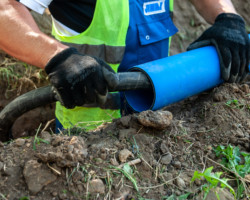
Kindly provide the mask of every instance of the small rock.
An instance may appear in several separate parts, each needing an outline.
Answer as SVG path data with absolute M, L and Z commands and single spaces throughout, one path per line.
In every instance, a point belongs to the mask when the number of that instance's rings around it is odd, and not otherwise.
M 169 126 L 171 126 L 170 125 L 172 121 L 173 116 L 171 112 L 167 111 L 155 111 L 147 110 L 149 111 L 144 111 L 140 113 L 137 117 L 138 121 L 143 125 L 147 127 L 153 128 L 161 130 L 163 130 Z
M 52 191 L 52 196 L 54 197 L 58 196 L 58 194 L 55 190 L 53 193 Z
M 26 147 L 29 148 L 31 145 L 31 143 L 26 143 Z
M 38 192 L 42 190 L 43 187 L 55 181 L 57 177 L 45 166 L 41 163 L 38 163 L 37 160 L 31 160 L 26 163 L 25 164 L 23 172 L 24 177 L 26 182 L 28 186 L 29 191 L 33 194 L 37 194 Z
M 121 124 L 125 127 L 129 127 L 129 123 L 131 119 L 131 116 L 125 116 L 121 118 L 120 119 Z
M 176 162 L 172 162 L 174 163 L 172 164 L 175 168 L 180 169 L 181 167 L 181 162 L 179 161 L 174 161 Z
M 160 162 L 165 165 L 167 165 L 171 163 L 172 159 L 172 155 L 170 153 L 162 157 L 161 161 Z
M 23 146 L 25 143 L 25 139 L 19 138 L 15 140 L 15 144 L 19 147 Z
M 100 157 L 102 160 L 106 160 L 107 158 L 107 154 L 106 153 L 102 153 L 101 152 Z
M 118 166 L 119 164 L 115 158 L 111 158 L 110 161 L 111 164 L 115 166 Z
M 41 138 L 49 142 L 50 143 L 52 138 L 50 133 L 48 131 L 45 131 L 41 132 Z
M 166 154 L 169 150 L 167 145 L 166 142 L 162 142 L 160 148 L 163 154 Z
M 176 181 L 176 185 L 181 188 L 186 188 L 186 184 L 185 184 L 184 180 L 179 177 L 177 177 Z
M 124 149 L 120 151 L 119 154 L 119 158 L 120 162 L 124 163 L 125 162 L 127 161 L 127 158 L 131 156 L 134 157 L 132 152 L 127 149 Z
M 89 192 L 92 193 L 97 193 L 104 194 L 105 192 L 105 187 L 102 180 L 100 179 L 93 179 L 95 180 L 91 180 L 89 184 Z

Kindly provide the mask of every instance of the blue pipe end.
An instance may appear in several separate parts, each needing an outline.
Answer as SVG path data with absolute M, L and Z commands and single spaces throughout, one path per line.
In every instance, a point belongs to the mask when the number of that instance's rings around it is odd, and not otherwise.
M 133 110 L 139 112 L 147 110 L 158 110 L 168 105 L 182 100 L 186 98 L 215 87 L 224 81 L 221 79 L 219 58 L 215 48 L 212 46 L 208 46 L 179 54 L 140 65 L 131 68 L 130 71 L 140 71 L 146 74 L 152 85 L 152 89 L 145 91 L 126 91 L 125 94 L 127 101 Z

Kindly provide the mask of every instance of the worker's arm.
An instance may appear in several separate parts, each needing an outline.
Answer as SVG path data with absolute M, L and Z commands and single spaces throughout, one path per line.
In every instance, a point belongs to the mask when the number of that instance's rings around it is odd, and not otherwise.
M 9 54 L 25 62 L 37 66 L 43 69 L 50 59 L 55 55 L 68 47 L 60 43 L 54 39 L 42 33 L 39 29 L 33 18 L 27 8 L 20 3 L 15 0 L 0 0 L 0 48 Z
M 108 82 L 111 87 L 112 86 L 111 82 L 106 79 L 115 80 L 116 76 L 110 66 L 103 62 L 102 60 L 85 55 L 80 54 L 77 50 L 64 45 L 52 38 L 42 33 L 33 19 L 27 8 L 15 0 L 0 0 L 0 48 L 9 54 L 25 62 L 41 68 L 44 68 L 50 79 L 50 83 L 54 86 L 57 98 L 66 108 L 73 108 L 76 106 L 80 106 L 86 103 L 94 103 L 97 101 L 102 102 L 106 100 Z
M 221 77 L 226 81 L 231 82 L 239 82 L 244 80 L 247 75 L 249 71 L 248 64 L 249 66 L 250 47 L 250 43 L 247 32 L 246 33 L 244 19 L 239 15 L 236 12 L 230 0 L 190 0 L 195 6 L 198 11 L 212 26 L 205 31 L 201 36 L 188 47 L 188 50 L 194 49 L 209 45 L 212 45 L 216 47 L 220 60 L 221 73 Z
M 232 0 L 190 0 L 195 7 L 196 9 L 203 17 L 208 23 L 213 24 L 217 16 L 222 13 L 233 13 L 237 14 L 237 13 L 231 1 Z

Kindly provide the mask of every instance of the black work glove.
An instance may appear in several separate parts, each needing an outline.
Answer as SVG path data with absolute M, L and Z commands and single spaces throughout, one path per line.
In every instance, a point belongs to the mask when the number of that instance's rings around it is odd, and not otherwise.
M 52 58 L 46 66 L 45 70 L 49 77 L 50 82 L 54 88 L 56 93 L 56 97 L 61 103 L 61 104 L 67 108 L 73 108 L 76 106 L 80 106 L 84 104 L 95 103 L 101 104 L 105 102 L 108 90 L 108 85 L 116 84 L 116 76 L 114 72 L 110 66 L 103 61 L 99 59 L 89 56 L 80 54 L 75 48 L 69 48 L 64 50 Z
M 242 82 L 247 75 L 249 71 L 248 64 L 249 66 L 250 48 L 250 43 L 248 35 L 245 29 L 245 23 L 243 19 L 239 15 L 230 13 L 221 13 L 216 19 L 214 24 L 208 29 L 195 41 L 189 46 L 187 50 L 190 50 L 210 45 L 214 45 L 216 47 L 220 60 L 221 73 L 222 77 L 225 81 L 232 82 Z

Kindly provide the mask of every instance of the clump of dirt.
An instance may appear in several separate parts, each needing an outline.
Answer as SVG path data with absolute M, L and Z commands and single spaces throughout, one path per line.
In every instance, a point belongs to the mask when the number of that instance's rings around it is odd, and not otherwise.
M 189 199 L 200 199 L 201 187 L 205 181 L 196 181 L 190 185 L 194 171 L 201 171 L 210 166 L 214 166 L 215 170 L 221 170 L 218 159 L 213 150 L 219 145 L 229 145 L 238 146 L 242 151 L 249 152 L 250 116 L 250 91 L 248 84 L 225 84 L 210 91 L 170 106 L 161 111 L 147 111 L 143 113 L 130 115 L 106 124 L 94 131 L 88 132 L 77 128 L 64 132 L 69 135 L 52 135 L 44 130 L 35 137 L 24 139 L 18 139 L 7 144 L 0 143 L 0 192 L 7 199 L 18 199 L 22 197 L 28 197 L 32 199 L 137 199 L 141 198 L 150 199 L 160 199 L 174 195 L 178 196 L 190 192 Z M 133 171 L 133 177 L 129 178 L 123 168 L 125 163 L 130 163 Z M 226 189 L 222 195 L 232 198 L 234 198 Z M 155 118 L 164 116 L 162 124 Z M 164 120 L 169 123 L 166 128 Z

